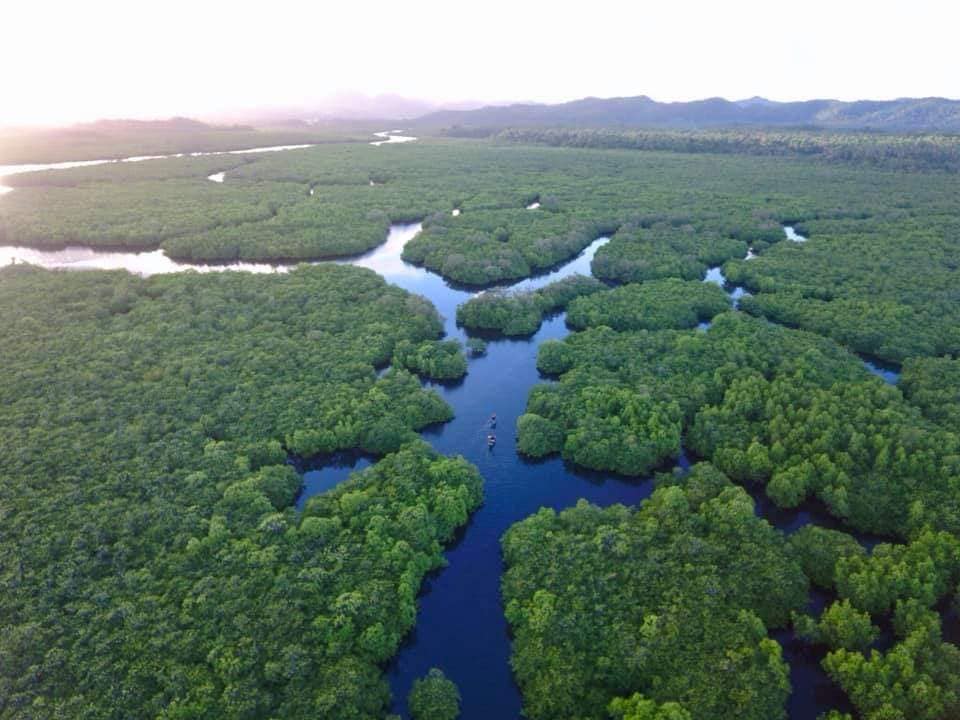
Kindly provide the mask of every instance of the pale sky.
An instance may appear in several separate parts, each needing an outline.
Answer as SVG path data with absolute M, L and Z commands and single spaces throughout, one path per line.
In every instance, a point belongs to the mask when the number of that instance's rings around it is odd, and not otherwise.
M 782 100 L 828 97 L 851 99 L 938 95 L 960 99 L 960 53 L 956 36 L 960 22 L 960 6 L 953 0 L 818 0 L 608 1 L 475 0 L 471 2 L 329 0 L 252 2 L 211 0 L 6 0 L 0 4 L 3 71 L 0 77 L 0 124 L 36 122 L 57 123 L 106 117 L 165 117 L 176 114 L 193 115 L 280 104 L 307 104 L 335 92 L 390 93 L 432 100 L 528 100 L 554 102 L 587 96 L 648 95 L 658 100 L 684 100 L 718 96 L 736 99 L 757 95 Z

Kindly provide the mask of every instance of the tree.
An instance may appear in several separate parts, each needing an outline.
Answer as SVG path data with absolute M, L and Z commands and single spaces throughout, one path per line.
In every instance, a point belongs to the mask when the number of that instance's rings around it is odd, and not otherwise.
M 646 698 L 640 693 L 636 693 L 628 698 L 615 698 L 609 705 L 610 717 L 614 720 L 692 720 L 690 713 L 677 702 L 667 702 L 658 705 L 655 701 Z
M 455 683 L 448 679 L 440 669 L 432 667 L 424 678 L 415 680 L 408 696 L 408 703 L 411 715 L 414 720 L 455 720 L 460 714 L 460 693 Z

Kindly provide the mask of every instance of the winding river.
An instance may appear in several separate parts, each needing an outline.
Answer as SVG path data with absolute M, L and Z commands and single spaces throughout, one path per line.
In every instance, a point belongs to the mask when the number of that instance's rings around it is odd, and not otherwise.
M 426 429 L 421 435 L 440 453 L 462 455 L 477 466 L 485 479 L 485 501 L 446 553 L 449 566 L 427 579 L 420 600 L 416 626 L 386 670 L 394 698 L 393 711 L 406 715 L 406 698 L 413 681 L 436 665 L 457 683 L 463 698 L 462 720 L 516 720 L 521 717 L 521 697 L 509 667 L 510 637 L 501 602 L 499 584 L 503 569 L 499 543 L 504 532 L 514 523 L 547 506 L 559 510 L 573 505 L 581 498 L 601 506 L 617 503 L 636 505 L 653 491 L 649 479 L 632 479 L 572 467 L 556 456 L 535 462 L 521 457 L 515 451 L 515 427 L 532 385 L 543 381 L 536 368 L 537 349 L 544 340 L 562 338 L 568 334 L 563 313 L 548 318 L 534 336 L 520 339 L 500 338 L 489 340 L 486 355 L 470 359 L 468 376 L 456 383 L 428 383 L 455 409 L 452 421 Z M 455 323 L 456 308 L 475 292 L 453 287 L 436 274 L 401 260 L 403 246 L 422 229 L 419 223 L 392 226 L 385 242 L 370 252 L 341 262 L 375 270 L 391 283 L 429 299 L 445 319 L 446 337 L 464 341 L 467 335 Z M 191 269 L 206 272 L 229 270 L 282 273 L 288 268 L 264 264 L 192 265 L 171 260 L 160 251 L 137 253 L 101 252 L 86 248 L 46 251 L 0 247 L 0 264 L 15 259 L 55 268 L 123 268 L 142 275 Z M 849 708 L 843 693 L 831 683 L 819 665 L 821 655 L 796 639 L 788 629 L 772 633 L 784 645 L 784 657 L 790 663 L 793 689 L 788 708 L 791 720 L 813 720 L 825 707 Z M 358 453 L 341 453 L 319 465 L 300 464 L 305 484 L 297 505 L 345 480 L 352 471 L 368 466 L 373 459 Z M 757 511 L 787 533 L 811 522 L 837 525 L 821 506 L 811 502 L 793 511 L 777 511 L 761 492 L 755 492 Z M 545 274 L 509 285 L 510 290 L 529 291 L 575 273 L 589 274 L 593 253 L 609 239 L 601 236 L 570 261 Z M 735 306 L 744 289 L 728 287 L 720 268 L 710 269 L 705 280 L 726 287 Z M 499 443 L 492 449 L 486 446 L 490 413 L 497 413 Z M 822 608 L 829 598 L 813 593 L 810 608 Z M 688 467 L 687 455 L 681 454 L 678 465 Z M 860 538 L 867 546 L 877 539 Z
M 79 161 L 73 161 L 39 164 L 0 165 L 0 181 L 10 176 L 23 173 L 51 170 L 57 170 L 98 165 L 120 163 L 141 162 L 150 160 L 174 158 L 259 153 L 274 152 L 314 147 L 314 143 L 293 145 L 269 146 L 236 150 L 180 153 L 163 155 L 133 156 L 117 159 L 102 159 Z M 0 195 L 10 192 L 15 188 L 0 183 Z M 214 181 L 222 182 L 222 178 Z

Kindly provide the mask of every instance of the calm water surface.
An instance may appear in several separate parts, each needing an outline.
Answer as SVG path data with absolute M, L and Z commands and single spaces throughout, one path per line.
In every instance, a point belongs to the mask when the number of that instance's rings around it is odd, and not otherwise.
M 403 131 L 401 130 L 388 130 L 374 133 L 375 136 L 382 139 L 370 143 L 370 145 L 377 146 L 387 144 L 391 144 L 411 142 L 416 140 L 416 137 L 400 135 Z
M 0 195 L 10 192 L 15 188 L 1 184 L 4 178 L 17 174 L 47 170 L 55 170 L 115 163 L 139 162 L 158 159 L 220 155 L 261 153 L 282 151 L 314 147 L 314 143 L 313 144 L 270 146 L 239 150 L 181 153 L 164 155 L 134 156 L 118 159 L 105 159 L 38 164 L 0 165 Z M 222 182 L 222 173 L 220 180 L 214 180 L 215 175 L 208 178 L 217 182 Z
M 452 385 L 424 383 L 438 391 L 455 410 L 454 420 L 428 429 L 421 434 L 439 453 L 461 454 L 477 466 L 485 479 L 485 502 L 446 553 L 449 567 L 429 577 L 420 600 L 416 627 L 386 670 L 394 697 L 394 711 L 406 715 L 406 698 L 413 681 L 436 665 L 458 684 L 463 700 L 462 720 L 517 720 L 521 715 L 521 699 L 509 667 L 510 642 L 498 587 L 503 570 L 499 542 L 506 529 L 544 506 L 559 510 L 573 505 L 581 498 L 602 506 L 618 503 L 636 505 L 651 493 L 653 483 L 586 471 L 569 466 L 557 457 L 531 462 L 515 452 L 515 420 L 523 412 L 531 385 L 543 381 L 535 367 L 538 347 L 544 340 L 564 338 L 568 333 L 562 313 L 547 320 L 532 338 L 489 340 L 486 356 L 471 359 L 465 381 Z M 393 284 L 428 298 L 444 317 L 446 336 L 465 341 L 466 333 L 455 325 L 456 308 L 476 292 L 452 286 L 436 274 L 402 261 L 402 247 L 422 229 L 420 223 L 392 226 L 384 244 L 356 258 L 338 261 L 375 270 Z M 138 253 L 104 252 L 81 248 L 47 251 L 0 247 L 0 264 L 15 259 L 55 268 L 122 268 L 144 275 L 190 269 L 201 271 L 245 270 L 255 272 L 283 272 L 288 268 L 264 264 L 194 265 L 173 261 L 160 251 Z M 820 655 L 785 630 L 772 633 L 784 647 L 794 689 L 788 708 L 791 720 L 811 720 L 828 707 L 848 708 L 845 698 L 819 667 Z M 299 509 L 313 495 L 328 490 L 374 460 L 359 453 L 342 453 L 297 464 L 306 484 L 296 503 Z M 820 506 L 809 504 L 791 511 L 779 511 L 754 488 L 757 511 L 788 533 L 808 523 L 837 524 Z M 574 259 L 546 273 L 507 286 L 516 291 L 529 291 L 575 273 L 589 274 L 593 253 L 609 239 L 600 237 Z M 719 267 L 709 269 L 704 280 L 726 288 L 734 306 L 745 293 L 742 287 L 729 287 Z M 496 447 L 487 448 L 490 414 L 497 413 Z M 413 140 L 386 130 L 375 144 Z M 812 595 L 811 608 L 822 608 L 827 599 Z M 682 470 L 690 465 L 686 454 L 676 460 Z M 62 168 L 114 160 L 59 164 Z M 860 537 L 869 548 L 877 540 Z M 709 332 L 709 323 L 701 323 L 700 330 Z

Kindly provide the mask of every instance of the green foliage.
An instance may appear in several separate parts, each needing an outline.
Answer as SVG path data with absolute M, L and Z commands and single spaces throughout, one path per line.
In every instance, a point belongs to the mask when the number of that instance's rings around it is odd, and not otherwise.
M 676 130 L 566 129 L 523 129 L 513 128 L 500 133 L 497 138 L 505 142 L 532 143 L 581 148 L 608 148 L 686 153 L 700 153 L 812 158 L 826 162 L 919 171 L 940 171 L 955 172 L 960 169 L 960 142 L 955 135 L 944 134 L 900 135 L 883 133 L 841 132 L 759 129 Z
M 725 236 L 723 231 L 708 226 L 699 228 L 690 222 L 679 224 L 661 221 L 655 222 L 650 219 L 647 226 L 624 225 L 614 234 L 611 241 L 598 250 L 592 262 L 592 272 L 601 279 L 622 282 L 641 282 L 666 278 L 693 280 L 702 278 L 709 266 L 719 265 L 727 260 L 742 257 L 746 254 L 748 245 L 744 240 Z M 760 233 L 769 241 L 775 242 L 781 240 L 779 224 L 771 218 L 767 223 L 756 228 L 753 234 Z
M 542 319 L 546 314 L 563 309 L 575 298 L 591 295 L 606 290 L 606 286 L 596 279 L 578 275 L 573 275 L 531 292 L 489 291 L 474 296 L 457 308 L 457 324 L 472 329 L 495 330 L 507 336 L 530 335 L 539 329 Z
M 708 333 L 616 332 L 606 327 L 593 328 L 541 347 L 538 366 L 543 372 L 562 373 L 561 382 L 532 388 L 526 410 L 565 428 L 564 457 L 589 467 L 639 475 L 678 452 L 681 434 L 696 455 L 709 459 L 737 481 L 766 484 L 767 494 L 783 507 L 794 507 L 811 495 L 820 498 L 834 514 L 859 529 L 910 537 L 928 524 L 960 533 L 960 513 L 955 502 L 960 438 L 928 421 L 896 391 L 868 373 L 857 358 L 822 338 L 758 322 L 741 314 L 719 314 Z
M 560 514 L 545 509 L 513 526 L 502 539 L 507 570 L 502 581 L 507 618 L 515 635 L 512 666 L 524 694 L 526 716 L 539 720 L 550 718 L 605 718 L 609 706 L 615 717 L 648 717 L 653 708 L 635 692 L 662 706 L 652 717 L 742 718 L 783 718 L 789 684 L 779 645 L 767 637 L 767 628 L 782 625 L 805 601 L 807 584 L 798 564 L 790 557 L 783 537 L 754 513 L 751 498 L 711 466 L 698 464 L 685 478 L 668 478 L 636 512 L 618 505 L 604 510 L 582 502 Z
M 956 213 L 946 200 L 932 201 L 930 207 L 915 207 L 907 189 L 897 193 L 905 207 L 870 212 L 867 217 L 829 217 L 804 220 L 804 229 L 811 235 L 808 243 L 781 243 L 752 260 L 728 262 L 723 269 L 730 282 L 744 285 L 755 294 L 742 300 L 741 308 L 780 323 L 805 328 L 833 338 L 859 352 L 898 364 L 910 356 L 960 353 L 960 307 L 956 292 L 956 269 L 960 256 L 960 247 L 956 239 L 960 230 Z
M 414 681 L 413 685 L 408 698 L 408 703 L 413 720 L 456 720 L 460 712 L 460 695 L 456 685 L 444 676 L 442 671 L 436 668 L 431 668 L 425 677 Z
M 928 523 L 960 532 L 960 518 L 953 503 L 960 438 L 925 421 L 917 410 L 902 400 L 898 391 L 873 378 L 857 382 L 836 383 L 828 388 L 811 386 L 800 373 L 767 379 L 758 374 L 733 381 L 718 405 L 700 410 L 689 432 L 690 447 L 736 479 L 767 483 L 767 494 L 781 507 L 794 507 L 811 495 L 817 495 L 835 514 L 858 528 L 884 534 L 910 536 Z
M 610 717 L 614 720 L 692 720 L 691 716 L 679 703 L 673 702 L 658 704 L 654 701 L 647 699 L 640 693 L 635 693 L 628 698 L 615 698 L 610 704 L 609 709 Z
M 858 652 L 841 649 L 828 654 L 822 663 L 831 677 L 842 686 L 857 709 L 859 716 L 867 720 L 940 720 L 957 717 L 960 712 L 960 650 L 951 644 L 942 642 L 939 616 L 932 612 L 924 611 L 913 614 L 909 623 L 901 627 L 903 640 L 885 653 L 872 651 L 869 658 Z
M 416 345 L 407 341 L 398 343 L 394 352 L 394 362 L 399 366 L 429 378 L 442 380 L 460 378 L 467 373 L 467 362 L 460 342 L 455 340 L 447 341 L 425 341 Z
M 4 128 L 0 133 L 0 164 L 49 163 L 68 161 L 220 151 L 349 140 L 368 142 L 371 137 L 367 128 L 342 125 L 335 127 L 328 126 L 299 129 L 257 129 L 247 126 L 216 126 L 185 118 L 174 118 L 167 120 L 146 121 L 128 120 L 105 120 L 53 129 L 21 128 Z
M 394 653 L 416 618 L 416 597 L 424 575 L 443 564 L 442 549 L 481 501 L 481 477 L 465 460 L 439 457 L 420 441 L 401 447 L 418 427 L 450 417 L 450 408 L 406 371 L 393 371 L 378 379 L 373 367 L 387 363 L 399 343 L 418 343 L 437 336 L 442 326 L 433 307 L 365 270 L 331 264 L 274 276 L 190 273 L 142 279 L 123 273 L 63 273 L 18 266 L 0 271 L 0 357 L 6 372 L 0 392 L 0 505 L 5 509 L 0 565 L 5 592 L 0 597 L 0 683 L 4 717 L 177 718 L 198 717 L 381 718 L 390 698 L 381 667 Z M 390 453 L 373 466 L 307 503 L 299 515 L 291 504 L 302 483 L 288 463 L 285 448 L 304 454 L 354 448 Z
M 552 421 L 532 413 L 524 413 L 517 419 L 518 441 L 518 449 L 522 454 L 536 458 L 563 450 L 565 435 L 563 427 Z
M 836 582 L 839 595 L 850 600 L 857 607 L 873 614 L 889 612 L 899 600 L 916 600 L 924 607 L 931 607 L 943 596 L 954 589 L 960 576 L 960 542 L 955 535 L 944 532 L 923 531 L 914 541 L 904 545 L 882 544 L 876 546 L 870 556 L 852 555 L 839 558 L 836 568 Z
M 942 358 L 910 358 L 904 363 L 902 376 L 898 385 L 908 400 L 919 408 L 927 418 L 955 432 L 960 434 L 960 359 Z
M 804 572 L 813 584 L 827 590 L 835 588 L 837 563 L 840 558 L 854 556 L 865 556 L 866 552 L 853 536 L 846 533 L 813 525 L 806 525 L 791 535 L 788 542 L 792 551 L 799 561 Z
M 671 331 L 618 333 L 604 326 L 572 335 L 562 342 L 543 342 L 537 365 L 542 372 L 563 374 L 560 383 L 534 386 L 528 399 L 527 412 L 546 418 L 563 427 L 566 434 L 564 456 L 594 469 L 608 469 L 627 474 L 641 474 L 678 453 L 681 432 L 702 405 L 720 400 L 727 385 L 751 366 L 762 372 L 777 372 L 802 366 L 813 381 L 866 375 L 858 362 L 827 342 L 751 320 L 738 314 L 719 315 L 709 333 L 683 333 Z
M 935 320 L 943 308 L 950 312 L 949 269 L 957 260 L 949 213 L 955 213 L 959 179 L 951 175 L 907 174 L 775 158 L 698 154 L 696 144 L 683 153 L 613 151 L 444 140 L 422 140 L 399 149 L 338 142 L 290 152 L 224 156 L 221 166 L 204 157 L 120 164 L 33 176 L 0 203 L 0 242 L 46 246 L 73 243 L 143 248 L 160 246 L 175 257 L 196 260 L 295 260 L 357 254 L 383 241 L 389 223 L 424 219 L 424 230 L 404 247 L 404 258 L 459 282 L 480 285 L 524 277 L 572 257 L 601 234 L 616 234 L 594 257 L 594 272 L 602 279 L 641 281 L 670 277 L 695 281 L 710 266 L 744 256 L 750 245 L 764 258 L 773 249 L 790 252 L 780 225 L 801 220 L 816 238 L 829 235 L 832 240 L 801 248 L 801 253 L 826 259 L 800 266 L 803 297 L 829 286 L 836 295 L 840 277 L 855 278 L 857 287 L 881 287 L 885 306 L 870 315 L 871 334 L 881 330 L 886 337 L 861 344 L 882 346 L 899 358 L 908 346 L 954 347 L 950 321 L 940 320 L 941 334 L 909 322 L 910 317 Z M 749 284 L 782 290 L 782 268 L 775 264 L 747 269 Z M 865 341 L 854 320 L 861 311 L 844 300 L 827 315 L 841 311 L 847 327 L 837 335 Z M 932 274 L 907 270 L 932 247 L 943 260 Z M 922 298 L 887 292 L 891 275 L 923 288 Z M 212 168 L 227 169 L 226 183 L 216 184 L 205 179 Z M 542 202 L 537 211 L 524 209 L 532 197 Z M 755 313 L 771 298 L 748 302 Z M 923 310 L 933 296 L 937 306 Z
M 716 284 L 672 279 L 666 279 L 623 286 L 602 294 L 579 298 L 573 301 L 568 308 L 567 322 L 571 327 L 579 329 L 604 325 L 620 330 L 650 330 L 674 328 L 683 329 L 695 327 L 700 320 L 708 320 L 729 309 L 730 303 L 726 293 Z
M 485 355 L 487 350 L 487 343 L 483 340 L 479 338 L 467 338 L 466 345 L 467 349 L 473 357 L 477 357 Z
M 874 626 L 868 613 L 858 610 L 847 599 L 832 603 L 824 612 L 817 623 L 805 617 L 796 617 L 794 622 L 798 635 L 812 642 L 824 644 L 832 649 L 863 650 L 870 646 L 879 636 L 879 628 Z
M 538 385 L 530 394 L 526 412 L 518 423 L 518 449 L 534 456 L 540 456 L 559 448 L 560 434 L 564 435 L 562 450 L 564 458 L 588 468 L 612 471 L 627 475 L 642 475 L 679 453 L 681 412 L 676 402 L 658 403 L 624 389 L 610 386 L 587 386 L 566 404 L 554 386 Z

